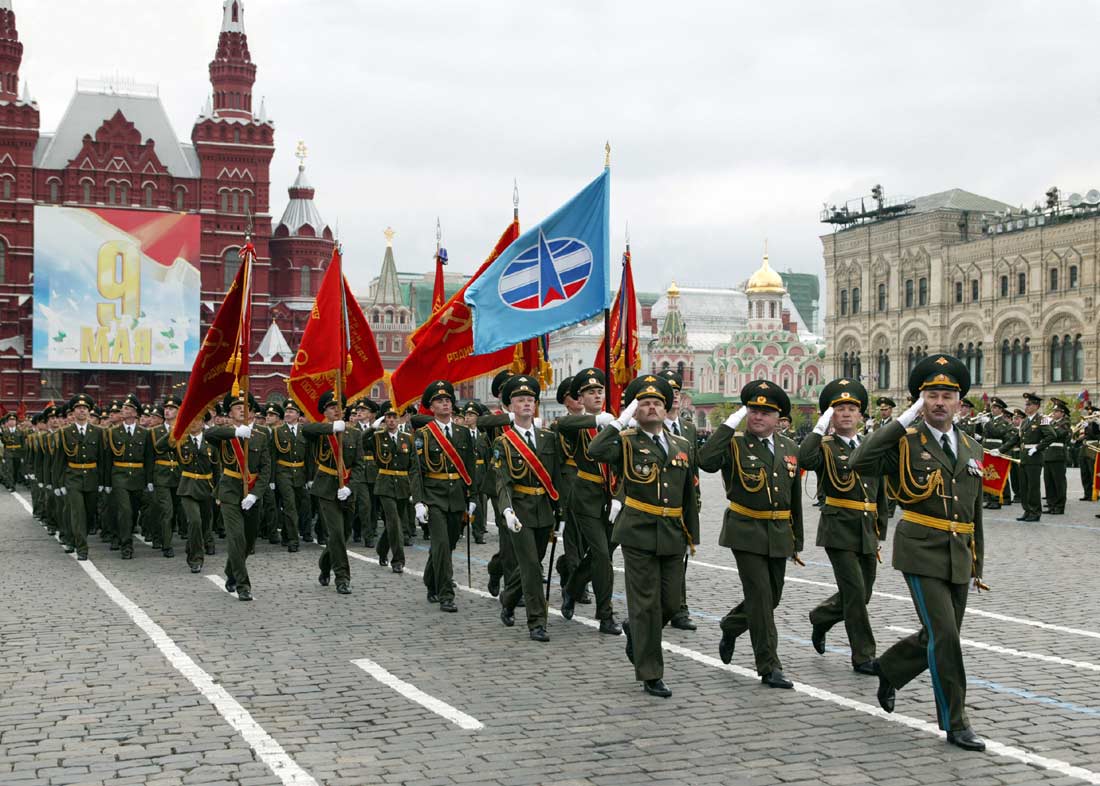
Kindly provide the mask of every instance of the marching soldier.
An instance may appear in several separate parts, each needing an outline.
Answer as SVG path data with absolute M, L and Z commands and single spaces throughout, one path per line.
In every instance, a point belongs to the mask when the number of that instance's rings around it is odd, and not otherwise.
M 790 414 L 790 398 L 778 385 L 761 379 L 749 383 L 740 391 L 743 406 L 718 427 L 698 454 L 700 469 L 710 472 L 721 471 L 729 502 L 719 542 L 733 551 L 745 597 L 722 620 L 719 653 L 723 663 L 731 663 L 737 636 L 749 630 L 757 669 L 763 684 L 775 688 L 793 688 L 793 683 L 784 676 L 778 653 L 778 637 L 773 614 L 781 599 L 787 558 L 796 560 L 803 547 L 803 527 L 797 445 L 791 440 L 774 434 L 780 414 Z M 738 425 L 747 418 L 746 428 L 743 434 L 734 433 Z
M 826 496 L 821 512 L 816 544 L 826 550 L 839 590 L 811 611 L 809 617 L 812 627 L 811 641 L 818 654 L 825 655 L 826 634 L 837 622 L 843 622 L 849 639 L 852 666 L 857 673 L 873 675 L 876 644 L 867 609 L 872 596 L 879 558 L 879 542 L 885 539 L 888 520 L 884 486 L 879 477 L 854 471 L 849 458 L 857 447 L 860 420 L 868 405 L 868 395 L 864 386 L 856 380 L 840 378 L 825 385 L 819 398 L 819 409 L 822 414 L 814 428 L 801 444 L 798 455 L 799 463 L 806 469 L 824 469 L 821 476 Z M 831 425 L 834 434 L 826 435 Z
M 561 497 L 561 508 L 565 518 L 565 528 L 562 539 L 562 553 L 558 558 L 555 568 L 559 576 L 559 583 L 564 586 L 572 572 L 579 565 L 580 536 L 578 528 L 570 507 L 570 496 L 577 479 L 577 468 L 575 459 L 569 451 L 568 443 L 560 433 L 558 421 L 557 420 L 549 427 L 554 434 L 558 450 L 558 460 L 561 483 L 559 490 Z M 567 376 L 559 384 L 556 391 L 556 399 L 558 404 L 565 407 L 568 415 L 579 415 L 585 411 L 581 402 L 571 396 L 570 392 L 573 376 Z
M 885 396 L 881 396 L 876 399 L 875 404 L 878 409 L 878 413 L 876 417 L 865 422 L 862 431 L 865 436 L 880 428 L 884 427 L 894 420 L 893 412 L 896 407 L 896 403 L 892 398 Z
M 1012 440 L 1009 447 L 1009 457 L 1015 459 L 1010 465 L 1010 481 L 1013 497 L 1012 502 L 1019 502 L 1023 505 L 1022 490 L 1022 472 L 1020 468 L 1020 460 L 1022 452 L 1020 438 L 1020 430 L 1026 416 L 1023 410 L 1015 407 L 1012 411 L 1011 423 L 1013 427 Z
M 495 522 L 497 527 L 498 537 L 497 551 L 490 559 L 487 566 L 487 572 L 489 576 L 488 590 L 493 597 L 498 596 L 503 578 L 514 570 L 515 562 L 511 541 L 508 537 L 504 518 L 496 498 L 496 480 L 495 473 L 489 471 L 483 479 L 482 491 L 487 501 L 493 505 Z M 479 416 L 477 423 L 479 430 L 484 437 L 484 448 L 486 455 L 491 457 L 492 447 L 498 437 L 503 433 L 503 429 L 511 423 L 512 414 L 502 403 L 502 409 L 495 413 L 487 413 Z M 490 391 L 493 398 L 500 399 L 502 385 L 513 374 L 510 370 L 506 369 L 497 373 L 491 382 Z
M 538 381 L 528 375 L 514 375 L 505 380 L 501 390 L 501 401 L 514 416 L 513 424 L 493 443 L 492 469 L 496 478 L 497 498 L 511 543 L 516 565 L 505 577 L 505 585 L 500 595 L 502 621 L 508 628 L 514 624 L 514 610 L 521 593 L 524 600 L 529 636 L 532 641 L 547 642 L 547 607 L 543 581 L 542 563 L 549 540 L 561 518 L 557 450 L 553 433 L 534 425 L 534 415 L 541 391 Z
M 319 560 L 319 584 L 328 586 L 331 574 L 335 574 L 337 593 L 344 595 L 350 594 L 350 567 L 345 543 L 350 533 L 355 504 L 349 501 L 354 494 L 349 482 L 356 467 L 363 465 L 361 439 L 355 430 L 348 429 L 346 420 L 352 413 L 351 407 L 341 414 L 341 404 L 332 391 L 328 391 L 319 398 L 318 409 L 324 421 L 305 425 L 302 430 L 310 444 L 312 463 L 315 470 L 309 492 L 315 503 L 327 537 L 326 547 Z
M 204 422 L 209 422 L 211 416 L 208 411 L 202 420 L 196 418 L 188 430 L 188 435 L 182 438 L 175 448 L 180 470 L 180 477 L 176 493 L 187 529 L 186 540 L 186 558 L 191 574 L 201 573 L 203 567 L 205 547 L 204 528 L 205 508 L 212 502 L 215 485 L 215 450 L 205 436 Z
M 626 654 L 635 667 L 635 675 L 649 695 L 667 698 L 672 693 L 663 681 L 662 628 L 680 612 L 684 581 L 684 558 L 687 550 L 695 548 L 692 532 L 698 532 L 694 456 L 685 438 L 674 435 L 666 427 L 668 413 L 673 406 L 674 392 L 667 380 L 648 374 L 633 380 L 625 389 L 626 407 L 587 447 L 592 458 L 606 463 L 621 481 L 624 507 L 616 518 L 612 539 L 621 545 L 624 561 L 628 616 L 622 626 L 627 638 Z M 638 428 L 627 427 L 632 417 Z
M 1011 448 L 1018 442 L 1019 434 L 1005 414 L 1008 408 L 1007 403 L 999 397 L 993 397 L 990 401 L 990 418 L 983 426 L 983 448 L 991 453 L 996 452 L 1000 454 L 1009 455 Z M 1002 505 L 1002 500 L 993 494 L 986 493 L 984 508 L 989 509 L 1000 509 Z M 1006 488 L 1004 504 L 1010 503 L 1012 492 Z
M 260 527 L 258 537 L 267 539 L 268 543 L 273 545 L 281 543 L 278 528 L 280 519 L 277 508 L 274 474 L 273 470 L 269 482 L 259 491 Z M 269 402 L 254 413 L 256 420 L 253 429 L 265 436 L 267 445 L 272 452 L 271 462 L 274 466 L 274 450 L 272 436 L 275 428 L 282 422 L 283 409 L 275 402 Z
M 1040 480 L 1043 462 L 1043 452 L 1055 439 L 1053 430 L 1043 424 L 1040 409 L 1041 399 L 1035 393 L 1025 393 L 1025 418 L 1019 428 L 1021 453 L 1020 460 L 1021 499 L 1024 511 L 1017 521 L 1036 522 L 1041 519 L 1041 499 Z
M 967 367 L 953 356 L 932 354 L 915 365 L 907 381 L 915 403 L 892 424 L 873 433 L 849 460 L 858 473 L 880 472 L 896 486 L 903 513 L 895 532 L 892 563 L 905 576 L 922 628 L 894 644 L 877 661 L 879 704 L 887 712 L 894 711 L 895 693 L 927 669 L 931 678 L 940 727 L 947 732 L 947 742 L 968 750 L 985 750 L 985 742 L 972 731 L 965 709 L 966 678 L 959 638 L 971 578 L 980 590 L 983 562 L 981 446 L 953 426 L 953 414 L 971 385 Z M 911 427 L 918 414 L 924 414 L 920 427 Z
M 565 441 L 565 450 L 577 465 L 576 480 L 571 493 L 570 504 L 584 550 L 584 556 L 562 589 L 561 613 L 567 620 L 572 618 L 577 600 L 591 579 L 596 601 L 596 612 L 600 634 L 619 635 L 623 630 L 614 617 L 611 601 L 614 584 L 614 575 L 611 560 L 615 545 L 611 538 L 611 474 L 606 464 L 592 457 L 589 448 L 599 431 L 614 421 L 614 416 L 604 411 L 605 379 L 603 370 L 588 367 L 575 375 L 569 393 L 583 405 L 586 414 L 565 416 L 558 420 L 558 430 Z
M 376 470 L 375 494 L 382 511 L 385 526 L 377 541 L 377 551 L 380 565 L 384 567 L 389 563 L 393 573 L 402 573 L 405 564 L 404 543 L 406 528 L 404 524 L 405 503 L 412 494 L 413 483 L 410 478 L 411 474 L 419 472 L 419 463 L 413 436 L 406 432 L 401 432 L 398 427 L 398 413 L 389 401 L 384 401 L 380 407 L 382 413 L 369 437 L 374 455 Z
M 487 499 L 495 494 L 495 475 L 490 464 L 492 448 L 487 435 L 478 428 L 478 419 L 483 415 L 489 414 L 487 408 L 475 401 L 469 401 L 464 408 L 465 422 L 470 431 L 475 448 L 476 463 L 475 480 L 472 497 L 477 504 L 477 509 L 472 522 L 473 541 L 477 544 L 484 544 L 487 530 Z
M 287 400 L 283 414 L 283 422 L 272 431 L 272 439 L 274 464 L 273 469 L 277 496 L 281 504 L 282 528 L 282 538 L 289 553 L 298 552 L 300 547 L 300 524 L 303 513 L 309 510 L 306 490 L 308 443 L 299 420 L 301 413 L 296 401 Z
M 74 416 L 74 422 L 59 431 L 59 449 L 55 452 L 52 473 L 53 483 L 67 503 L 71 542 L 65 546 L 66 553 L 76 552 L 78 560 L 85 561 L 88 557 L 87 533 L 95 530 L 98 496 L 104 490 L 104 444 L 102 430 L 89 422 L 89 411 L 95 405 L 90 397 L 82 393 L 74 397 L 68 404 Z
M 177 454 L 171 443 L 170 436 L 181 401 L 176 395 L 172 394 L 163 402 L 164 423 L 151 428 L 148 432 L 153 464 L 152 472 L 155 502 L 154 511 L 160 522 L 159 540 L 163 556 L 167 558 L 175 557 L 172 545 L 173 529 L 180 528 L 182 538 L 182 511 L 177 492 L 180 485 L 181 472 Z
M 354 510 L 354 519 L 358 536 L 355 540 L 361 540 L 368 549 L 374 547 L 378 536 L 378 528 L 379 510 L 374 497 L 374 488 L 377 477 L 370 432 L 378 411 L 378 405 L 369 398 L 363 398 L 354 404 L 354 424 L 351 428 L 360 438 L 364 454 L 362 461 L 358 463 L 352 473 L 350 484 L 353 492 L 352 503 Z
M 14 491 L 16 483 L 23 480 L 23 455 L 25 447 L 25 437 L 23 433 L 18 427 L 18 420 L 15 413 L 8 413 L 0 426 L 0 440 L 3 450 L 4 481 L 9 491 Z
M 1051 421 L 1048 427 L 1051 431 L 1054 439 L 1043 452 L 1043 475 L 1047 508 L 1045 512 L 1054 515 L 1064 515 L 1067 493 L 1066 465 L 1067 461 L 1067 447 L 1071 438 L 1071 431 L 1069 423 L 1070 408 L 1067 402 L 1057 397 L 1051 399 L 1054 407 L 1050 417 Z
M 1082 420 L 1078 424 L 1074 431 L 1078 445 L 1078 464 L 1083 493 L 1079 501 L 1092 501 L 1096 449 L 1092 445 L 1100 436 L 1100 425 L 1095 420 L 1095 415 L 1099 410 L 1090 403 L 1085 403 Z
M 121 424 L 107 431 L 106 439 L 110 454 L 107 459 L 111 462 L 110 481 L 104 485 L 110 489 L 115 513 L 115 531 L 110 550 L 120 549 L 123 560 L 133 559 L 133 532 L 142 503 L 142 496 L 152 484 L 151 468 L 146 455 L 147 431 L 136 422 L 142 408 L 136 397 L 131 393 L 121 403 Z
M 216 490 L 227 540 L 227 553 L 225 590 L 230 593 L 236 592 L 240 601 L 252 601 L 251 583 L 246 564 L 247 557 L 252 550 L 259 530 L 261 509 L 258 505 L 260 491 L 267 488 L 271 471 L 271 450 L 263 433 L 253 428 L 249 410 L 259 412 L 259 405 L 254 396 L 228 393 L 222 402 L 223 410 L 228 413 L 229 425 L 214 427 L 207 430 L 205 436 L 218 450 L 221 474 Z
M 476 503 L 471 498 L 476 457 L 469 430 L 457 424 L 452 415 L 455 398 L 453 386 L 449 381 L 439 380 L 429 385 L 422 396 L 422 406 L 432 412 L 432 420 L 416 431 L 415 441 L 420 471 L 411 475 L 417 522 L 428 526 L 431 542 L 428 561 L 423 578 L 429 603 L 438 603 L 441 612 L 457 612 L 454 597 L 452 555 L 464 525 L 464 517 L 472 517 L 476 510 Z

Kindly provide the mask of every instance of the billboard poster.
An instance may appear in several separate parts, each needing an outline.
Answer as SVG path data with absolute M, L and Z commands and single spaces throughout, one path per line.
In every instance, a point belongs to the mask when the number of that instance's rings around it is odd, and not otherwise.
M 34 367 L 44 369 L 103 370 L 190 371 L 200 344 L 200 219 L 199 215 L 136 210 L 35 206 L 33 346 Z

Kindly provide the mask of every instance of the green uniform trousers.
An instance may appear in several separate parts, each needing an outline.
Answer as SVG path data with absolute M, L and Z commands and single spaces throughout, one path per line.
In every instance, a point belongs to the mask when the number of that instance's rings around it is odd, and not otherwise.
M 60 543 L 66 546 L 73 546 L 72 525 L 69 512 L 68 498 L 67 494 L 55 497 L 55 507 L 60 539 Z
M 1040 481 L 1042 470 L 1041 465 L 1021 465 L 1019 470 L 1020 484 L 1020 497 L 1024 514 L 1039 517 L 1041 513 L 1041 498 Z
M 1048 462 L 1043 464 L 1043 476 L 1047 508 L 1053 513 L 1063 513 L 1065 508 L 1067 493 L 1066 462 Z
M 676 614 L 680 607 L 684 560 L 681 555 L 660 556 L 648 551 L 622 546 L 625 572 L 624 582 L 627 600 L 629 624 L 633 647 L 635 674 L 637 681 L 663 679 L 662 629 Z
M 186 557 L 188 564 L 203 564 L 205 543 L 204 538 L 203 513 L 202 508 L 206 503 L 187 497 L 178 498 L 187 529 L 186 536 Z
M 221 508 L 223 525 L 226 532 L 227 557 L 225 571 L 227 579 L 235 579 L 238 589 L 251 590 L 251 582 L 246 566 L 246 560 L 255 543 L 260 523 L 259 501 L 248 511 L 243 511 L 238 503 L 222 503 Z
M 744 599 L 726 614 L 720 623 L 723 634 L 736 637 L 749 630 L 757 672 L 761 677 L 782 668 L 778 655 L 778 636 L 774 618 L 774 610 L 780 603 L 785 577 L 786 558 L 768 556 L 732 549 L 743 589 Z
M 524 599 L 528 630 L 538 627 L 545 628 L 547 623 L 547 605 L 544 589 L 542 564 L 552 528 L 546 527 L 536 529 L 524 527 L 517 532 L 508 531 L 517 567 L 505 575 L 505 583 L 500 595 L 500 604 L 510 611 L 514 609 L 521 594 Z
M 433 505 L 428 505 L 428 525 L 430 536 L 430 549 L 423 577 L 424 586 L 441 601 L 454 599 L 452 554 L 463 529 L 463 512 L 446 512 Z
M 878 660 L 881 672 L 893 687 L 899 690 L 928 668 L 931 679 L 940 728 L 946 731 L 960 731 L 970 726 L 965 709 L 966 678 L 959 634 L 970 588 L 968 584 L 953 584 L 941 579 L 904 574 L 922 626 L 921 630 L 902 639 L 890 647 Z
M 97 491 L 79 491 L 68 487 L 66 496 L 70 522 L 71 543 L 74 547 L 77 554 L 87 555 L 88 551 L 87 535 L 89 531 L 94 530 L 99 495 Z
M 575 517 L 585 552 L 576 570 L 571 573 L 565 589 L 575 598 L 580 596 L 589 580 L 591 580 L 596 603 L 596 619 L 603 620 L 611 618 L 613 613 L 611 601 L 614 584 L 614 575 L 611 559 L 614 547 L 611 541 L 611 528 L 604 515 L 593 516 L 575 510 Z
M 182 539 L 187 539 L 187 534 L 184 528 L 182 510 L 175 488 L 168 486 L 155 486 L 154 490 L 155 504 L 155 514 L 160 520 L 159 541 L 162 549 L 167 549 L 171 547 L 173 539 L 173 533 L 178 527 Z
M 1082 449 L 1082 456 L 1079 460 L 1079 469 L 1084 498 L 1091 499 L 1093 480 L 1094 458 L 1091 452 Z
M 133 534 L 136 518 L 141 509 L 143 502 L 144 491 L 135 490 L 131 491 L 115 486 L 112 490 L 112 497 L 115 509 L 115 530 L 113 539 L 124 553 L 133 551 Z
M 492 501 L 494 516 L 498 533 L 498 550 L 490 559 L 487 566 L 487 570 L 490 578 L 496 577 L 503 583 L 505 577 L 511 575 L 515 568 L 515 556 L 512 542 L 509 538 L 509 531 L 505 525 L 503 514 L 497 510 L 496 502 Z
M 852 665 L 857 665 L 873 660 L 876 652 L 876 644 L 867 609 L 872 593 L 877 570 L 877 559 L 875 554 L 858 554 L 852 551 L 830 548 L 825 549 L 832 566 L 838 590 L 810 612 L 809 619 L 812 625 L 827 631 L 843 620 L 850 644 Z
M 307 493 L 304 487 L 295 487 L 291 479 L 287 477 L 276 477 L 275 483 L 278 498 L 281 503 L 282 531 L 282 539 L 286 545 L 300 545 L 300 521 L 302 510 L 309 510 L 306 501 Z
M 392 552 L 391 564 L 404 566 L 405 562 L 404 545 L 405 530 L 402 518 L 402 511 L 405 506 L 401 501 L 391 497 L 382 496 L 376 498 L 382 510 L 385 526 L 377 542 L 377 552 L 380 559 L 385 559 Z
M 566 506 L 565 511 L 565 527 L 562 539 L 562 552 L 557 561 L 555 568 L 562 586 L 566 585 L 571 575 L 577 568 L 581 560 L 581 554 L 583 546 L 579 529 L 573 512 Z
M 346 544 L 346 540 L 351 523 L 350 518 L 353 513 L 351 500 L 344 503 L 319 497 L 313 497 L 325 530 L 327 542 L 318 562 L 319 569 L 324 574 L 334 573 L 336 584 L 350 583 L 350 567 Z

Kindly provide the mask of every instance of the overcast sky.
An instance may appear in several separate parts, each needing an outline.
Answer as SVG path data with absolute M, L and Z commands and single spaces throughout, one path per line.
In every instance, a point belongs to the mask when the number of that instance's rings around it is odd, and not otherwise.
M 889 196 L 918 195 L 958 187 L 1029 208 L 1052 183 L 1079 193 L 1100 185 L 1096 134 L 1100 79 L 1100 5 L 1093 2 L 780 3 L 556 0 L 552 2 L 388 0 L 245 0 L 245 25 L 258 75 L 255 90 L 275 122 L 277 150 L 272 168 L 272 213 L 277 221 L 296 171 L 295 143 L 304 138 L 310 150 L 308 169 L 323 217 L 340 230 L 354 287 L 365 287 L 382 262 L 385 228 L 392 224 L 399 270 L 428 270 L 434 250 L 436 217 L 440 216 L 453 270 L 473 272 L 510 219 L 513 177 L 519 181 L 523 227 L 547 215 L 600 172 L 605 139 L 612 141 L 612 242 L 620 249 L 628 221 L 639 289 L 662 290 L 673 277 L 681 284 L 733 285 L 757 268 L 766 236 L 775 268 L 822 273 L 819 214 L 822 204 L 860 196 L 881 181 Z M 210 89 L 207 74 L 221 24 L 221 0 L 13 0 L 25 54 L 21 73 L 40 105 L 43 131 L 55 129 L 78 78 L 115 74 L 157 84 L 180 138 L 186 140 Z

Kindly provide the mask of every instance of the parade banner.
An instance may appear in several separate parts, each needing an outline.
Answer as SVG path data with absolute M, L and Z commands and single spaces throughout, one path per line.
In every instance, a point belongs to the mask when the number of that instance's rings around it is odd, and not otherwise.
M 163 371 L 189 371 L 200 345 L 200 216 L 191 214 L 115 209 L 35 206 L 33 345 L 33 366 L 44 369 L 93 369 Z
M 609 336 L 605 335 L 598 348 L 593 366 L 604 371 L 607 383 L 605 406 L 607 411 L 619 415 L 621 397 L 626 385 L 638 375 L 641 365 L 638 349 L 638 335 L 636 298 L 629 247 L 623 254 L 622 273 L 619 291 L 609 317 Z M 610 339 L 611 372 L 605 368 L 606 346 Z
M 1009 478 L 1012 459 L 1004 456 L 993 456 L 989 451 L 985 451 L 982 463 L 983 490 L 987 493 L 1001 498 Z

